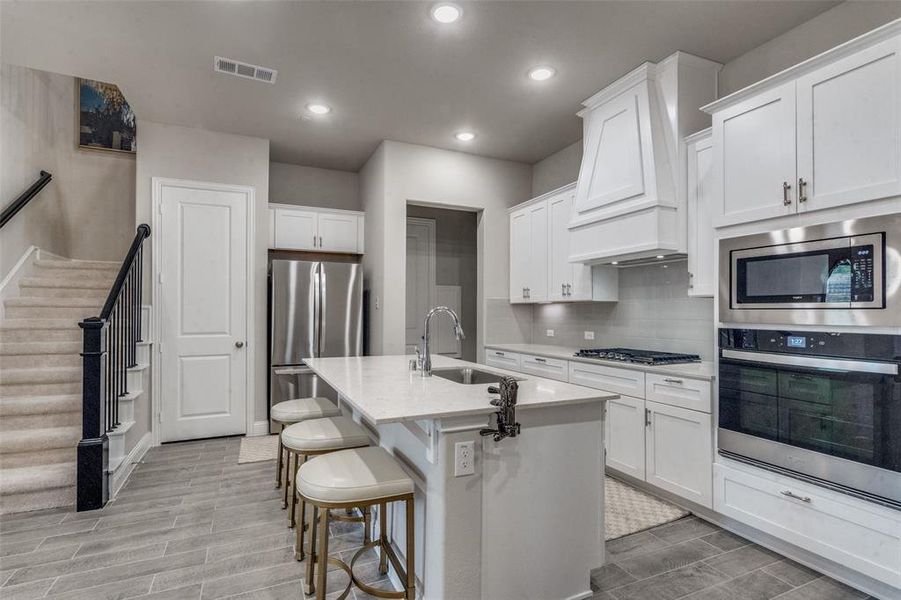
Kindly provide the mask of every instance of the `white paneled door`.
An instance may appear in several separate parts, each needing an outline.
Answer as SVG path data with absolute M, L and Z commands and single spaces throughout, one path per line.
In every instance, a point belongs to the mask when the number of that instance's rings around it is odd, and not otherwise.
M 408 351 L 413 352 L 413 348 L 419 346 L 423 330 L 423 321 L 430 308 L 435 306 L 437 293 L 436 284 L 437 279 L 436 268 L 436 221 L 431 219 L 407 217 L 406 257 L 406 292 L 405 315 L 406 329 L 405 340 Z
M 160 328 L 160 408 L 161 442 L 246 433 L 248 300 L 248 207 L 252 189 L 190 182 L 164 183 L 157 185 L 160 229 L 155 233 L 159 262 L 157 267 Z

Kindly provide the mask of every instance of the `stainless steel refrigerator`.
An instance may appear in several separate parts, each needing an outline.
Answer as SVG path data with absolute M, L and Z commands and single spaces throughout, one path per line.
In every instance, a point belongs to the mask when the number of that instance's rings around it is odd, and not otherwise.
M 336 400 L 336 392 L 314 374 L 304 361 L 313 357 L 358 356 L 362 354 L 363 344 L 362 267 L 357 263 L 318 262 L 287 260 L 271 260 L 269 277 L 270 406 L 287 399 L 322 395 Z M 277 431 L 270 421 L 271 432 Z

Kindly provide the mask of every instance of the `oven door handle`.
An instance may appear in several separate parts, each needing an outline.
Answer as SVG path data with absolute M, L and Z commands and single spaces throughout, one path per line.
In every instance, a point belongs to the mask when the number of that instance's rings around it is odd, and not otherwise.
M 752 362 L 773 364 L 777 365 L 805 367 L 816 369 L 884 374 L 889 375 L 899 375 L 899 366 L 895 363 L 865 361 L 845 359 L 823 358 L 799 355 L 763 353 L 724 349 L 721 354 L 723 358 Z

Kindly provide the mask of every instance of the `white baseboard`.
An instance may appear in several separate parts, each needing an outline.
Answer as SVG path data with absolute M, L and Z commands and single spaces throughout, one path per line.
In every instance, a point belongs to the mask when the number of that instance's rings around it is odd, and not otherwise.
M 114 499 L 119 490 L 120 490 L 134 469 L 136 463 L 140 462 L 151 447 L 152 441 L 152 437 L 150 432 L 146 432 L 119 465 L 117 469 L 110 475 L 110 500 Z
M 260 436 L 269 435 L 270 431 L 270 423 L 267 419 L 262 421 L 254 421 L 252 429 L 248 434 L 250 436 Z
M 41 251 L 38 247 L 31 245 L 23 254 L 15 264 L 0 282 L 0 320 L 4 315 L 5 300 L 19 296 L 19 280 L 27 274 L 31 266 L 40 256 Z

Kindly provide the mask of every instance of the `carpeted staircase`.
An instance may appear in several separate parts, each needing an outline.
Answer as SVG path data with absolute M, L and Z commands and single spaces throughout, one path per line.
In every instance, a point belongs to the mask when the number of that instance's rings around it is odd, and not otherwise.
M 35 260 L 29 272 L 18 280 L 19 296 L 5 299 L 3 319 L 0 323 L 0 513 L 18 512 L 73 504 L 75 496 L 76 446 L 81 437 L 81 352 L 82 335 L 77 323 L 86 317 L 97 316 L 119 268 L 118 263 L 68 260 Z

